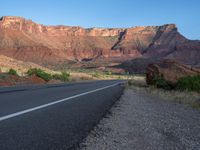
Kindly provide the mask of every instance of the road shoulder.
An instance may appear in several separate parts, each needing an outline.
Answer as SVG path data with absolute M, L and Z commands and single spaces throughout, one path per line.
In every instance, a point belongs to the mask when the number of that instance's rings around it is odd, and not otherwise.
M 80 149 L 92 150 L 93 149 L 125 149 L 129 150 L 136 149 L 160 149 L 164 150 L 175 149 L 200 149 L 200 111 L 188 106 L 171 102 L 163 101 L 158 98 L 152 97 L 135 91 L 131 89 L 126 89 L 122 97 L 114 106 L 110 111 L 108 115 L 100 121 L 99 125 L 95 127 L 84 141 L 84 142 L 80 144 Z

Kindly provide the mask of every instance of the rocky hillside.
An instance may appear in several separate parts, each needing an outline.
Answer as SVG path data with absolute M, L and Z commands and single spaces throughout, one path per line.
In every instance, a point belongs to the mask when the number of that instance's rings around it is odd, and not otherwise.
M 58 73 L 54 71 L 47 68 L 41 66 L 37 64 L 30 62 L 26 62 L 14 59 L 15 58 L 11 58 L 3 55 L 0 55 L 0 72 L 8 72 L 11 68 L 16 70 L 18 73 L 18 74 L 22 75 L 26 72 L 31 68 L 38 68 L 43 70 L 49 73 Z
M 120 65 L 120 67 L 131 73 L 144 73 L 148 65 L 148 64 L 157 62 L 164 59 L 173 59 L 182 63 L 192 66 L 200 68 L 200 41 L 196 40 L 189 40 L 187 39 L 179 33 L 175 25 L 166 25 L 164 26 L 160 26 L 157 31 L 151 43 L 142 53 L 142 57 L 138 57 L 138 58 L 126 61 Z
M 124 58 L 122 59 L 139 58 L 144 57 L 154 59 L 166 57 L 169 58 L 175 58 L 188 63 L 196 64 L 200 64 L 200 41 L 191 41 L 182 36 L 177 30 L 176 26 L 173 24 L 169 24 L 161 26 L 153 26 L 126 28 L 88 28 L 64 26 L 61 25 L 57 26 L 45 26 L 23 18 L 21 17 L 12 17 L 8 16 L 0 18 L 0 54 L 20 60 L 34 62 L 40 64 L 53 63 L 55 64 L 64 62 L 69 60 L 78 61 L 94 60 L 98 58 Z M 125 64 L 124 66 L 129 66 Z

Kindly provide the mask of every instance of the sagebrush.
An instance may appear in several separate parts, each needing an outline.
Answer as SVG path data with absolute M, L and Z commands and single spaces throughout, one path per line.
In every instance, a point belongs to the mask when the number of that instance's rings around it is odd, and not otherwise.
M 165 80 L 163 76 L 158 76 L 154 77 L 154 78 L 151 82 L 150 84 L 156 86 L 154 87 L 161 88 L 167 90 L 175 89 L 178 90 L 184 91 L 184 90 L 200 92 L 200 75 L 195 75 L 193 76 L 186 76 L 181 78 L 174 84 L 170 83 L 166 80 Z
M 181 90 L 195 91 L 200 92 L 200 75 L 197 75 L 193 76 L 189 76 L 183 77 L 179 79 L 176 85 L 176 89 Z
M 8 74 L 13 75 L 18 75 L 16 70 L 15 70 L 11 68 L 8 72 Z
M 61 74 L 54 74 L 53 77 L 54 79 L 64 81 L 64 82 L 69 81 L 70 74 L 66 72 L 62 72 Z
M 46 81 L 50 81 L 52 79 L 52 75 L 48 73 L 47 73 L 41 69 L 36 68 L 32 68 L 28 70 L 27 73 L 29 76 L 34 75 L 35 75 L 45 80 Z

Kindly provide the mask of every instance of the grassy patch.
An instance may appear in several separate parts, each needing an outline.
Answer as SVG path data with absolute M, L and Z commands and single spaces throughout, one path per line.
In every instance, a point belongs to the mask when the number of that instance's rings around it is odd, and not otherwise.
M 33 69 L 29 69 L 27 73 L 29 76 L 34 75 L 35 75 L 45 80 L 45 81 L 49 81 L 53 79 L 59 80 L 65 82 L 69 81 L 70 74 L 66 72 L 62 72 L 61 74 L 56 73 L 58 74 L 53 74 L 53 75 L 46 72 L 40 69 L 36 68 L 31 68 Z
M 100 78 L 100 76 L 101 76 L 99 72 L 96 72 L 92 73 L 92 76 L 96 78 Z
M 194 91 L 200 92 L 200 75 L 195 75 L 197 76 L 187 76 L 179 79 L 176 85 L 176 89 L 183 91 L 183 90 Z
M 173 89 L 173 86 L 172 86 L 165 80 L 163 76 L 158 76 L 154 77 L 155 78 L 151 81 L 150 85 L 154 85 L 155 87 L 160 88 L 167 90 Z
M 51 77 L 53 77 L 53 79 L 60 80 L 64 82 L 70 81 L 69 80 L 70 74 L 66 72 L 62 72 L 61 74 L 55 74 Z
M 35 75 L 45 80 L 46 81 L 50 81 L 52 79 L 52 75 L 48 73 L 47 73 L 44 71 L 40 69 L 36 68 L 32 68 L 28 70 L 27 73 L 29 76 L 34 75 Z
M 151 85 L 147 85 L 146 82 L 145 78 L 140 78 L 140 80 L 136 79 L 132 79 L 128 81 L 128 86 L 126 87 L 133 89 L 134 91 L 141 92 L 155 96 L 159 97 L 164 100 L 171 101 L 175 102 L 189 105 L 196 108 L 200 109 L 200 93 L 187 90 L 183 91 L 173 89 L 171 90 L 167 90 L 162 88 L 158 88 L 155 86 Z
M 162 76 L 158 76 L 154 77 L 155 78 L 151 81 L 150 85 L 152 85 L 158 88 L 161 88 L 166 90 L 170 90 L 175 89 L 173 90 L 187 91 L 185 90 L 189 91 L 193 91 L 200 92 L 200 75 L 197 75 L 193 76 L 186 76 L 181 78 L 176 82 L 178 83 L 172 84 L 165 80 Z

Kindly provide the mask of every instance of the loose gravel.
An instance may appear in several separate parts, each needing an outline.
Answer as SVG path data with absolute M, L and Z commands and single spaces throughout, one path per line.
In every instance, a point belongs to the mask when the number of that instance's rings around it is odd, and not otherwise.
M 147 95 L 142 94 L 130 89 L 126 89 L 122 97 L 114 106 L 110 111 L 108 115 L 100 121 L 99 125 L 95 127 L 84 141 L 84 142 L 80 144 L 80 149 L 85 150 L 144 150 L 200 150 L 200 111 L 185 105 L 171 102 L 164 101 L 158 98 Z

